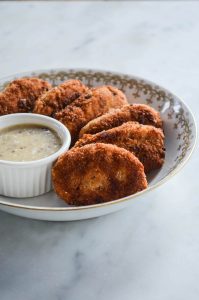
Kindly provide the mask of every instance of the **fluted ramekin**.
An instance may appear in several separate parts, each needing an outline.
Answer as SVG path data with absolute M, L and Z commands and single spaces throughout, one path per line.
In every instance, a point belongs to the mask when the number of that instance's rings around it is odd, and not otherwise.
M 0 194 L 6 196 L 19 198 L 34 197 L 48 192 L 52 189 L 51 174 L 51 169 L 52 165 L 57 158 L 64 152 L 68 150 L 71 142 L 71 138 L 69 130 L 61 123 L 56 120 L 46 116 L 36 114 L 22 113 L 17 114 L 12 114 L 0 117 L 0 130 L 11 126 L 26 124 L 35 124 L 47 127 L 55 131 L 62 141 L 62 145 L 60 149 L 56 152 L 51 155 L 41 159 L 32 161 L 22 162 L 9 161 L 5 160 L 0 160 Z

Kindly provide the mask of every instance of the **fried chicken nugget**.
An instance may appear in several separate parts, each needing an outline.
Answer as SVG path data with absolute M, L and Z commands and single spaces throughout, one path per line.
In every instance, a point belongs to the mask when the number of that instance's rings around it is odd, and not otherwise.
M 159 168 L 163 165 L 164 161 L 165 154 L 164 141 L 164 135 L 162 130 L 149 125 L 142 125 L 138 123 L 134 122 L 127 122 L 120 126 L 104 131 L 98 133 L 94 135 L 86 134 L 79 140 L 76 143 L 74 147 L 81 147 L 92 143 L 108 143 L 113 144 L 126 149 L 133 153 L 143 163 L 144 167 L 146 173 Z
M 35 104 L 34 113 L 43 114 L 43 115 L 52 116 L 57 112 L 62 109 L 85 93 L 88 92 L 88 89 L 81 81 L 72 79 L 64 82 L 58 86 L 53 88 L 38 99 Z
M 51 88 L 51 84 L 46 81 L 43 80 L 38 78 L 20 78 L 10 82 L 3 92 L 0 93 L 0 115 L 23 112 L 31 112 L 33 108 L 34 104 L 38 97 L 40 97 L 40 96 Z
M 126 97 L 121 91 L 116 88 L 109 86 L 102 86 L 95 88 L 91 89 L 88 94 L 84 95 L 76 100 L 71 104 L 69 105 L 63 110 L 55 114 L 55 118 L 62 122 L 70 131 L 72 139 L 72 143 L 77 140 L 80 131 L 82 127 L 86 125 L 89 121 L 108 111 L 112 108 L 119 108 L 128 103 Z
M 54 188 L 59 197 L 66 201 L 69 205 L 89 205 L 113 200 L 133 194 L 147 188 L 147 183 L 143 165 L 141 163 L 133 154 L 126 150 L 113 145 L 97 143 L 78 148 L 74 148 L 60 156 L 58 160 L 55 164 L 52 170 L 52 176 Z
M 147 105 L 143 104 L 131 104 L 133 105 L 128 105 L 124 106 L 120 109 L 116 109 L 112 110 L 105 114 L 89 122 L 81 129 L 80 133 L 80 137 L 84 134 L 94 134 L 104 130 L 110 129 L 121 125 L 126 122 L 131 121 L 135 121 L 142 124 L 146 125 L 150 125 L 154 126 L 158 128 L 162 128 L 162 121 L 160 117 L 160 114 L 154 109 Z

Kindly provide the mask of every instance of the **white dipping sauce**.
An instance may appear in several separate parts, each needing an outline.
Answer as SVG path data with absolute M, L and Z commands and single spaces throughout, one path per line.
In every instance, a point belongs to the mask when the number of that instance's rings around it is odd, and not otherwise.
M 61 140 L 55 132 L 49 128 L 38 125 L 30 124 L 19 125 L 13 126 L 0 130 L 0 160 L 18 161 L 19 162 L 28 161 L 32 161 L 41 159 L 51 155 L 56 152 L 61 148 L 62 144 Z

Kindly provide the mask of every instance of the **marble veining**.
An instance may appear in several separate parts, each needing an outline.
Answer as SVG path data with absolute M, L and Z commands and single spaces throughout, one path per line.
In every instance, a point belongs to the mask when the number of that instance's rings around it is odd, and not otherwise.
M 144 201 L 135 201 L 131 207 L 111 215 L 85 221 L 62 223 L 56 223 L 28 220 L 0 212 L 0 300 L 34 300 L 38 299 L 59 300 L 71 300 L 88 299 L 103 300 L 108 299 L 121 300 L 160 300 L 198 300 L 199 294 L 198 280 L 199 274 L 199 225 L 198 178 L 198 148 L 190 163 L 172 180 L 154 192 L 153 196 Z M 198 100 L 199 90 L 199 61 L 198 57 L 199 49 L 198 37 L 199 25 L 199 1 L 146 1 L 75 2 L 0 2 L 0 76 L 36 69 L 45 69 L 61 67 L 71 68 L 80 67 L 110 70 L 133 74 L 150 79 L 169 89 L 184 99 L 193 111 L 198 122 L 199 108 Z

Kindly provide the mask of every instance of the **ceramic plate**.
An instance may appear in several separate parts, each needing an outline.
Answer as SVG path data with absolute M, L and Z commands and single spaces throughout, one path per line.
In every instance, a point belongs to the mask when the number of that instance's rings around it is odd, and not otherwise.
M 27 76 L 35 76 L 50 81 L 53 85 L 57 85 L 70 78 L 82 80 L 87 86 L 111 85 L 115 86 L 122 90 L 127 96 L 129 103 L 140 103 L 147 104 L 159 111 L 164 122 L 164 127 L 166 147 L 166 158 L 163 167 L 157 172 L 150 175 L 148 179 L 149 185 L 148 189 L 133 195 L 107 203 L 77 207 L 68 206 L 61 200 L 57 197 L 53 191 L 42 196 L 33 198 L 23 199 L 8 198 L 0 195 L 0 209 L 10 213 L 25 217 L 43 220 L 61 221 L 76 220 L 91 218 L 111 213 L 132 204 L 136 200 L 143 198 L 147 199 L 148 193 L 153 193 L 154 189 L 172 177 L 185 163 L 189 158 L 193 150 L 196 140 L 196 125 L 192 114 L 186 105 L 176 96 L 167 90 L 153 83 L 138 77 L 103 71 L 87 70 L 78 70 L 80 69 L 70 70 L 63 69 L 61 70 L 39 71 L 20 74 L 6 78 L 0 80 L 0 88 L 3 89 L 8 82 L 16 78 Z

